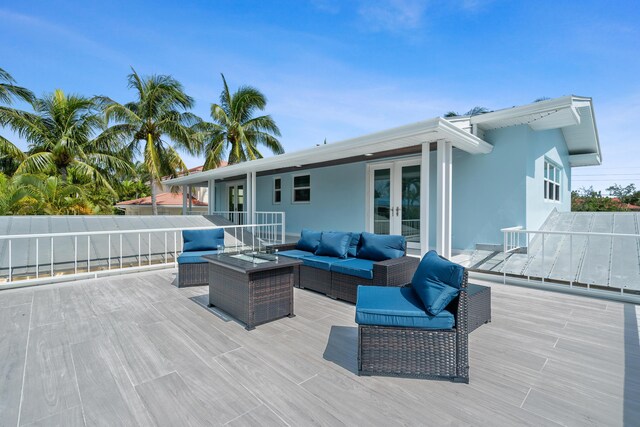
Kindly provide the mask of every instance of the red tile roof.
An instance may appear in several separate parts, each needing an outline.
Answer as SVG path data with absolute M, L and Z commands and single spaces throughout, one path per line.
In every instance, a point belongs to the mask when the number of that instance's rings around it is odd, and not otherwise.
M 192 174 L 202 172 L 204 168 L 204 166 L 203 165 L 188 169 L 188 174 Z M 220 165 L 217 167 L 223 167 L 228 165 L 228 162 L 224 161 L 221 161 Z M 178 172 L 177 177 L 180 177 L 185 175 L 184 171 L 179 173 Z M 168 176 L 165 176 L 161 178 L 163 179 L 161 180 L 166 180 L 172 177 Z
M 159 206 L 182 206 L 182 193 L 176 193 L 167 192 L 163 193 L 156 194 L 156 204 Z M 152 204 L 150 196 L 142 198 L 119 202 L 115 206 L 128 205 L 150 205 Z M 192 197 L 192 206 L 207 206 L 209 205 L 205 202 L 200 201 L 194 197 Z

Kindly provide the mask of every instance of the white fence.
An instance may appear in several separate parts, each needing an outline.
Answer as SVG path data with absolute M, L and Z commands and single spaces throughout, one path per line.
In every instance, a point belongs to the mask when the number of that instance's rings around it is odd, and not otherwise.
M 640 234 L 607 233 L 603 232 L 577 232 L 526 230 L 519 227 L 502 229 L 504 240 L 503 245 L 504 261 L 501 269 L 505 282 L 507 275 L 523 276 L 530 280 L 540 280 L 542 284 L 547 280 L 568 283 L 570 288 L 576 285 L 589 289 L 592 287 L 613 289 L 623 294 L 627 291 L 634 291 L 640 294 Z
M 0 288 L 15 284 L 24 285 L 99 276 L 140 270 L 171 267 L 176 265 L 178 256 L 182 251 L 183 242 L 181 232 L 187 230 L 225 229 L 225 251 L 262 250 L 266 245 L 284 242 L 284 224 L 280 222 L 269 223 L 238 225 L 127 230 L 113 230 L 13 235 L 0 236 L 0 243 L 4 249 L 0 254 Z

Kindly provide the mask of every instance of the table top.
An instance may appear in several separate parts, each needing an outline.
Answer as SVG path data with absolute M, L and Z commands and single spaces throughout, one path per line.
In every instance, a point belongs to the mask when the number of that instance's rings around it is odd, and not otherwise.
M 213 255 L 208 255 L 202 256 L 207 262 L 222 266 L 230 269 L 244 273 L 250 273 L 294 266 L 302 264 L 302 261 L 292 258 L 259 252 L 245 252 L 243 253 L 225 253 Z

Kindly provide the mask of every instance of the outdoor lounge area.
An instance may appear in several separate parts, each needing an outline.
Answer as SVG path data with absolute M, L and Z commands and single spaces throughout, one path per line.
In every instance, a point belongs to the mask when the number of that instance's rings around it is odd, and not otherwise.
M 492 287 L 492 321 L 469 334 L 470 384 L 387 377 L 358 376 L 358 337 L 354 304 L 337 301 L 310 290 L 294 289 L 295 316 L 264 324 L 249 332 L 238 322 L 216 308 L 208 309 L 208 286 L 177 288 L 176 269 L 2 291 L 0 298 L 0 360 L 5 361 L 0 384 L 0 425 L 397 425 L 637 425 L 640 415 L 640 380 L 639 311 L 635 305 L 471 280 Z

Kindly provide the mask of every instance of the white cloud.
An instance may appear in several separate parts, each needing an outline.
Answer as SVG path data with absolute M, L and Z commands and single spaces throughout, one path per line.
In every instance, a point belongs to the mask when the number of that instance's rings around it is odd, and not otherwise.
M 419 28 L 423 22 L 424 13 L 427 7 L 427 2 L 423 0 L 382 0 L 378 1 L 363 1 L 358 9 L 358 14 L 363 21 L 368 25 L 370 30 L 379 31 L 403 32 L 405 31 Z

